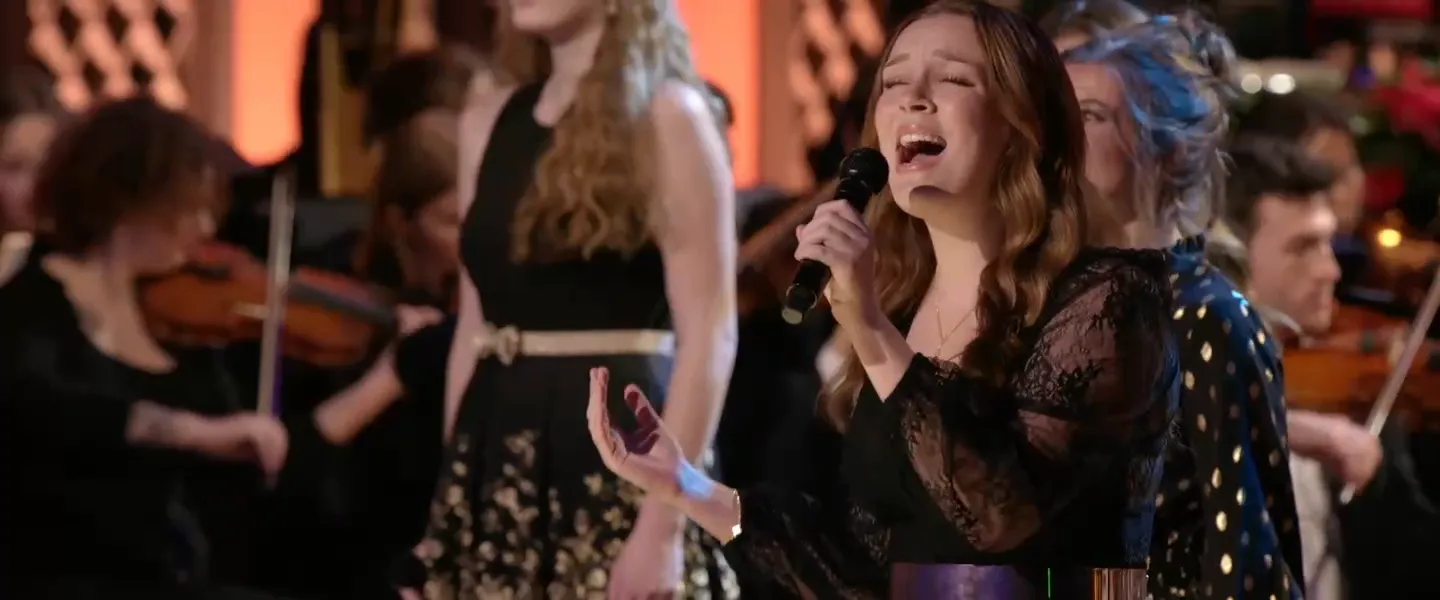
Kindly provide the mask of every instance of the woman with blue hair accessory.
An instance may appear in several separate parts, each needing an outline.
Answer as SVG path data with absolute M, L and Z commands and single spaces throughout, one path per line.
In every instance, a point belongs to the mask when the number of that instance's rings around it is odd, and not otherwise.
M 1109 32 L 1095 31 L 1091 40 L 1065 54 L 1085 120 L 1087 142 L 1086 173 L 1101 199 L 1118 212 L 1134 247 L 1171 247 L 1171 278 L 1176 296 L 1172 324 L 1181 349 L 1181 420 L 1165 466 L 1154 530 L 1148 585 L 1152 598 L 1302 598 L 1304 577 L 1292 482 L 1287 461 L 1287 437 L 1301 432 L 1287 432 L 1280 349 L 1256 311 L 1233 283 L 1206 260 L 1204 232 L 1209 226 L 1216 198 L 1222 197 L 1225 174 L 1223 146 L 1229 132 L 1228 112 L 1235 56 L 1228 40 L 1210 23 L 1191 14 L 1160 17 Z

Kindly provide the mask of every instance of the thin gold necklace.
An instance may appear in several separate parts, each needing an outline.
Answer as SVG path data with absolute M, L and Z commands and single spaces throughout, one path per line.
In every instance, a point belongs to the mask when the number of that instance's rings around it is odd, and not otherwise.
M 935 320 L 939 337 L 939 342 L 936 349 L 937 357 L 944 349 L 948 341 L 958 330 L 962 326 L 971 320 L 975 315 L 977 309 L 973 308 L 966 313 L 965 317 L 960 320 L 946 333 L 943 327 L 938 303 L 934 310 Z M 953 358 L 964 352 L 963 349 L 947 358 Z

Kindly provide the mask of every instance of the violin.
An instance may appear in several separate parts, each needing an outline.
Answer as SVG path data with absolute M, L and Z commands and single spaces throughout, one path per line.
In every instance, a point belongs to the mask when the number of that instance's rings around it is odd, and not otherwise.
M 1414 323 L 1408 323 L 1371 310 L 1349 305 L 1338 305 L 1330 336 L 1309 342 L 1295 329 L 1278 331 L 1288 347 L 1283 358 L 1287 404 L 1320 412 L 1336 412 L 1366 419 L 1376 432 L 1395 406 L 1412 418 L 1408 424 L 1424 427 L 1440 413 L 1440 344 L 1423 336 L 1431 323 L 1440 300 L 1440 277 L 1435 277 Z
M 1361 354 L 1381 354 L 1401 341 L 1408 330 L 1410 323 L 1382 312 L 1354 304 L 1343 303 L 1335 305 L 1330 332 L 1321 339 L 1309 341 L 1309 347 L 1313 348 Z M 1440 342 L 1427 338 L 1421 345 L 1420 357 L 1430 363 L 1437 364 L 1436 368 L 1440 368 Z
M 1287 405 L 1317 412 L 1345 414 L 1363 422 L 1392 370 L 1392 358 L 1388 353 L 1366 354 L 1335 349 L 1299 347 L 1286 350 L 1283 360 L 1285 375 L 1285 392 Z M 1423 429 L 1440 416 L 1440 398 L 1436 398 L 1435 391 L 1440 389 L 1440 370 L 1434 362 L 1418 356 L 1410 365 L 1396 401 L 1399 411 L 1407 417 L 1406 424 Z
M 271 282 L 266 265 L 242 249 L 214 241 L 199 248 L 184 267 L 164 276 L 142 282 L 140 292 L 141 307 L 151 333 L 165 343 L 223 345 L 231 342 L 260 340 L 270 311 Z M 341 275 L 301 267 L 292 274 L 284 289 L 279 345 L 285 356 L 321 367 L 347 366 L 363 360 L 372 350 L 376 339 L 395 332 L 396 324 L 392 299 L 382 290 Z

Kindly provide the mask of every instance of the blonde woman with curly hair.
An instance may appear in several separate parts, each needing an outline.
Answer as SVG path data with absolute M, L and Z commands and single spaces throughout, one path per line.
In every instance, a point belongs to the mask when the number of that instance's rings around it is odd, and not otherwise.
M 628 376 L 600 366 L 591 372 L 590 434 L 611 470 L 679 508 L 726 544 L 726 555 L 803 597 L 951 600 L 1125 599 L 1142 598 L 1151 520 L 1178 377 L 1167 326 L 1170 299 L 1164 251 L 1105 249 L 1084 202 L 1084 130 L 1071 86 L 1057 51 L 1036 26 L 1016 14 L 977 0 L 941 0 L 903 21 L 883 54 L 861 144 L 878 148 L 890 164 L 889 186 L 871 202 L 864 219 L 843 202 L 826 203 L 798 232 L 797 258 L 821 261 L 833 269 L 827 297 L 850 348 L 822 410 L 845 437 L 840 455 L 827 455 L 817 469 L 837 469 L 841 485 L 809 494 L 763 485 L 737 491 L 712 481 L 695 469 L 670 421 L 657 418 L 642 386 L 627 385 L 625 399 L 638 427 L 613 426 L 607 404 L 611 381 L 632 383 Z
M 606 469 L 584 432 L 585 368 L 600 362 L 664 402 L 664 417 L 690 459 L 700 463 L 708 453 L 735 353 L 735 208 L 721 110 L 697 74 L 675 0 L 509 0 L 500 2 L 494 69 L 472 81 L 470 102 L 460 120 L 458 198 L 465 218 L 460 243 L 463 268 L 457 328 L 447 365 L 444 432 L 448 456 L 432 507 L 430 525 L 401 581 L 408 594 L 427 597 L 587 598 L 724 597 L 736 595 L 734 577 L 720 557 L 718 543 L 687 523 L 680 513 L 623 483 Z

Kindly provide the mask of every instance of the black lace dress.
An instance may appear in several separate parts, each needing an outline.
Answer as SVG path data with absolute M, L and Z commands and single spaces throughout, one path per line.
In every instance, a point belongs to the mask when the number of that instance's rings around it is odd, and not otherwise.
M 728 557 L 799 592 L 822 598 L 920 597 L 937 600 L 1056 598 L 1090 598 L 1091 568 L 1144 568 L 1161 459 L 1175 407 L 1177 368 L 1166 324 L 1170 297 L 1164 253 L 1156 251 L 1087 250 L 1055 281 L 1041 319 L 1021 334 L 1031 350 L 1013 370 L 1009 384 L 1001 390 L 963 375 L 948 365 L 917 354 L 894 394 L 882 401 L 869 386 L 862 392 L 847 431 L 838 488 L 821 497 L 764 487 L 742 491 L 742 533 L 726 547 Z
M 1286 413 L 1279 347 L 1250 305 L 1225 275 L 1205 261 L 1203 237 L 1183 241 L 1172 250 L 1174 309 L 1170 319 L 1179 340 L 1182 373 L 1180 442 L 1167 460 L 1156 519 L 1149 583 L 1153 599 L 1302 598 L 1303 586 L 1300 539 L 1286 444 Z

